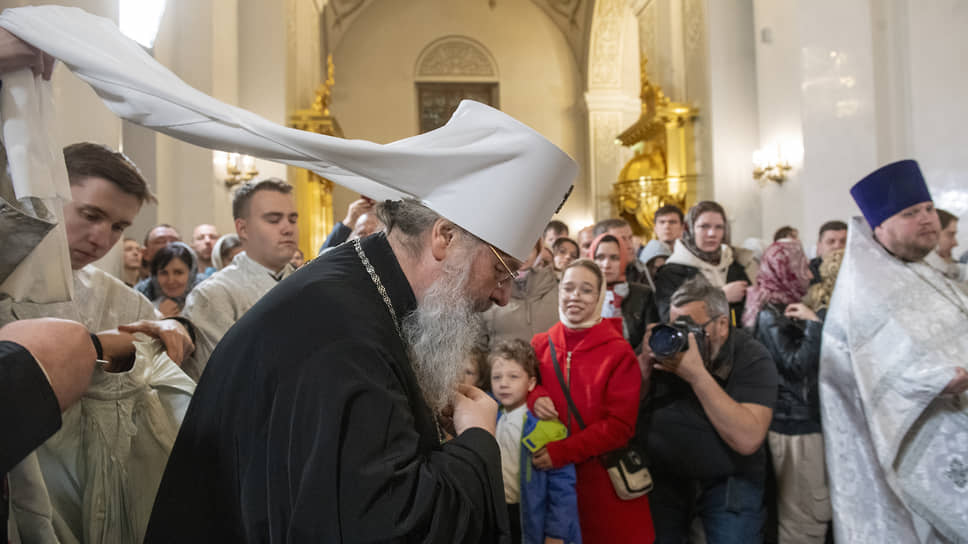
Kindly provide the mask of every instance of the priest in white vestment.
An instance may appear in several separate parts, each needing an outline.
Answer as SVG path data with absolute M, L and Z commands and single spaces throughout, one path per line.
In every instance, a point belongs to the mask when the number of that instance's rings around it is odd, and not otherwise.
M 858 182 L 850 191 L 867 219 L 855 218 L 850 226 L 846 253 L 824 327 L 820 377 L 822 416 L 836 540 L 845 543 L 943 543 L 968 541 L 968 381 L 968 292 L 924 262 L 924 258 L 937 244 L 940 226 L 930 194 L 916 162 L 908 160 L 887 165 Z
M 183 370 L 195 380 L 199 379 L 211 354 L 225 333 L 260 299 L 281 280 L 293 271 L 290 261 L 298 243 L 297 213 L 291 185 L 277 178 L 243 183 L 233 194 L 233 211 L 237 233 L 242 242 L 243 252 L 237 255 L 231 263 L 194 288 L 187 298 L 183 313 L 196 327 L 196 348 L 192 356 L 183 364 Z

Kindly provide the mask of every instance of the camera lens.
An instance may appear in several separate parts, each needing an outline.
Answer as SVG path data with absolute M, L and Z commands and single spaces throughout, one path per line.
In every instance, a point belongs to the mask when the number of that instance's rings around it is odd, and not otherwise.
M 675 327 L 667 325 L 659 325 L 654 328 L 649 340 L 649 344 L 654 356 L 658 359 L 664 359 L 672 357 L 678 354 L 687 343 L 687 338 L 683 332 Z

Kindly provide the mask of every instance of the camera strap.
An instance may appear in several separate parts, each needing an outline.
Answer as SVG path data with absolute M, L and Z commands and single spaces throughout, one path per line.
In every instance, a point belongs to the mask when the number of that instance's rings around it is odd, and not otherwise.
M 548 337 L 549 345 L 553 364 L 556 374 L 569 407 L 569 411 L 574 415 L 579 425 L 582 430 L 586 427 L 571 396 L 569 388 L 565 381 L 560 365 L 558 361 L 553 341 L 549 333 Z

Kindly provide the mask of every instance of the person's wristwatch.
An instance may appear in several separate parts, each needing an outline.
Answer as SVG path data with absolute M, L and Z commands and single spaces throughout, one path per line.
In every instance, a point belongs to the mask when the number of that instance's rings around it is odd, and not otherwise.
M 99 368 L 103 368 L 110 363 L 106 359 L 105 361 L 104 356 L 103 347 L 99 339 L 96 334 L 90 332 L 90 337 L 93 345 L 96 351 L 96 363 Z

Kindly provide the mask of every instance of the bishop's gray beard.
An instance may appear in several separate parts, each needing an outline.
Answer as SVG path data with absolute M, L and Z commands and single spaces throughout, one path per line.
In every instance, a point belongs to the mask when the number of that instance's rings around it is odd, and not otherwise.
M 475 252 L 480 247 L 473 247 L 444 262 L 442 275 L 430 286 L 416 310 L 404 317 L 401 324 L 401 331 L 409 346 L 413 368 L 425 400 L 436 414 L 451 403 L 466 359 L 474 346 L 479 345 L 484 337 L 484 328 L 482 316 L 475 311 L 472 299 L 466 292 Z

